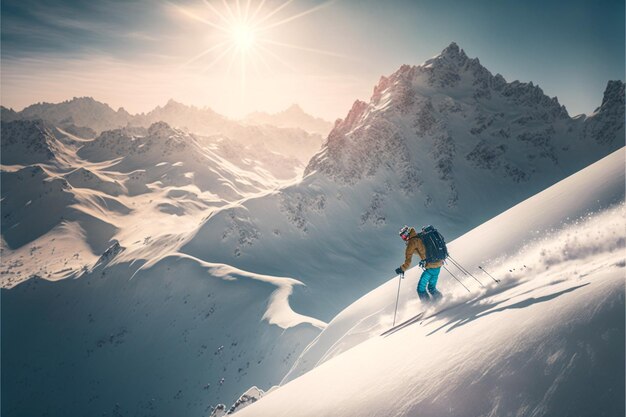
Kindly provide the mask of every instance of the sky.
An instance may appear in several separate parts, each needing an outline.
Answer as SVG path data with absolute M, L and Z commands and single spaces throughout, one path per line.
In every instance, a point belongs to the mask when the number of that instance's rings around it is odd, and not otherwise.
M 380 76 L 391 74 L 403 64 L 417 65 L 440 52 L 453 41 L 492 72 L 501 74 L 509 81 L 518 80 L 538 84 L 548 96 L 556 96 L 572 115 L 592 112 L 600 103 L 607 80 L 625 78 L 625 1 L 483 0 L 400 0 L 388 1 L 366 0 L 168 0 L 3 0 L 1 4 L 1 104 L 18 110 L 37 101 L 58 102 L 80 96 L 91 96 L 116 108 L 123 107 L 132 113 L 146 112 L 172 98 L 186 104 L 209 108 L 235 119 L 255 110 L 278 112 L 297 102 L 309 113 L 330 120 L 345 117 L 355 99 L 368 100 Z

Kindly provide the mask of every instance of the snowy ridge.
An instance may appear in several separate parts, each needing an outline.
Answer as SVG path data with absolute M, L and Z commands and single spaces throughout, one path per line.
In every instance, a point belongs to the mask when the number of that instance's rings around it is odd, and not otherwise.
M 305 351 L 281 388 L 241 412 L 241 416 L 318 416 L 340 412 L 342 416 L 419 415 L 429 416 L 506 415 L 619 415 L 623 412 L 624 320 L 625 217 L 623 160 L 625 155 L 622 149 L 471 231 L 450 244 L 452 255 L 486 285 L 482 288 L 470 278 L 456 271 L 474 293 L 469 294 L 443 271 L 440 286 L 447 297 L 442 304 L 426 308 L 424 318 L 385 337 L 378 336 L 390 326 L 393 315 L 397 278 L 372 291 L 339 314 Z M 413 268 L 402 283 L 398 322 L 408 319 L 424 309 L 414 293 L 420 269 Z M 480 265 L 503 280 L 497 285 L 475 266 Z M 589 184 L 601 184 L 587 196 L 582 190 L 590 190 Z M 588 395 L 576 395 L 583 388 Z
M 321 321 L 295 313 L 290 307 L 288 298 L 291 293 L 294 286 L 303 284 L 295 279 L 257 274 L 241 270 L 225 264 L 214 264 L 206 262 L 184 255 L 173 255 L 175 259 L 187 258 L 196 262 L 202 267 L 206 269 L 209 275 L 220 278 L 227 281 L 241 279 L 246 279 L 253 280 L 273 285 L 276 289 L 272 294 L 267 303 L 267 309 L 263 315 L 262 319 L 283 329 L 287 329 L 303 323 L 307 323 L 322 330 L 326 324 Z M 166 264 L 170 263 L 169 257 L 157 258 L 151 260 L 145 264 L 134 273 L 133 277 L 139 273 L 144 274 L 152 267 L 161 262 Z
M 304 174 L 316 171 L 352 185 L 389 164 L 413 187 L 406 191 L 414 191 L 420 187 L 419 178 L 426 175 L 418 152 L 429 155 L 434 161 L 433 169 L 443 181 L 442 186 L 450 189 L 450 203 L 455 206 L 459 185 L 453 173 L 466 171 L 463 165 L 496 172 L 517 182 L 527 182 L 534 176 L 547 175 L 548 165 L 563 165 L 567 167 L 579 160 L 582 152 L 590 151 L 599 156 L 608 149 L 615 150 L 623 142 L 624 84 L 620 81 L 610 81 L 602 105 L 591 117 L 571 119 L 556 98 L 549 98 L 534 83 L 506 82 L 500 74 L 493 76 L 476 58 L 470 59 L 454 42 L 439 55 L 418 66 L 403 66 L 389 77 L 383 77 L 375 88 L 370 103 L 356 101 L 346 119 L 336 124 L 322 152 L 311 160 Z M 595 124 L 604 126 L 599 142 L 608 147 L 592 147 L 586 139 Z

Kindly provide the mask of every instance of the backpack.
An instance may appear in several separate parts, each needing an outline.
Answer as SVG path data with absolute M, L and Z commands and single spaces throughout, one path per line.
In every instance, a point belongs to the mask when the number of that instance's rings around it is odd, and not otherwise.
M 422 231 L 418 233 L 418 237 L 422 240 L 426 250 L 426 258 L 424 259 L 424 263 L 430 263 L 439 261 L 443 261 L 449 256 L 444 237 L 432 226 L 429 225 L 422 228 Z

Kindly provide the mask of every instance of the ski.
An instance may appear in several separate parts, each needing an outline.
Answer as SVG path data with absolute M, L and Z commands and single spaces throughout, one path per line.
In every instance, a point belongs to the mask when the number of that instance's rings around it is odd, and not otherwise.
M 425 312 L 420 312 L 420 313 L 413 317 L 397 325 L 392 327 L 379 335 L 381 336 L 386 336 L 391 334 L 420 320 L 424 313 Z
M 425 311 L 421 312 L 405 321 L 383 332 L 380 336 L 387 336 L 396 332 L 412 324 L 419 322 L 420 326 L 425 321 L 435 317 L 440 314 L 464 304 L 462 303 L 451 305 L 424 317 Z
M 425 317 L 420 320 L 420 325 L 425 321 L 434 317 L 442 313 L 457 307 L 464 304 L 465 302 L 457 304 L 451 305 L 431 314 L 430 315 Z

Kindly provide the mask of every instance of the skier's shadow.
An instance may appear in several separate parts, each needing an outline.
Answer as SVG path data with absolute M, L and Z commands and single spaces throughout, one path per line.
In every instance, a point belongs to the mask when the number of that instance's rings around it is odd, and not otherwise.
M 455 303 L 445 307 L 442 309 L 427 315 L 422 312 L 382 333 L 381 336 L 386 337 L 415 323 L 420 323 L 424 321 L 443 314 L 449 311 L 457 308 L 466 304 Z M 508 282 L 493 288 L 487 292 L 470 301 L 473 303 L 476 303 L 497 293 L 503 292 L 518 285 L 518 280 L 512 280 Z M 462 301 L 464 303 L 469 301 Z
M 539 297 L 532 297 L 513 304 L 493 309 L 498 305 L 509 300 L 508 299 L 488 304 L 479 304 L 480 299 L 476 299 L 466 306 L 471 310 L 469 315 L 466 307 L 458 312 L 454 318 L 452 318 L 446 323 L 427 334 L 427 337 L 452 324 L 446 331 L 446 333 L 450 332 L 455 329 L 476 320 L 487 316 L 496 313 L 511 309 L 520 309 L 525 308 L 531 305 L 544 302 L 549 301 L 565 294 L 586 286 L 591 283 L 585 283 L 580 285 L 574 286 L 555 293 Z

